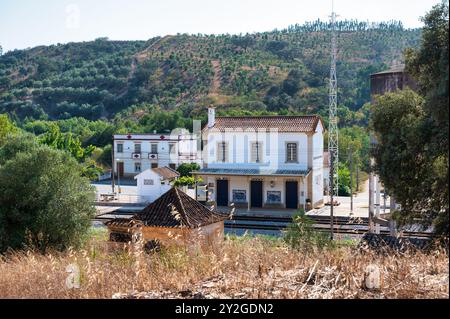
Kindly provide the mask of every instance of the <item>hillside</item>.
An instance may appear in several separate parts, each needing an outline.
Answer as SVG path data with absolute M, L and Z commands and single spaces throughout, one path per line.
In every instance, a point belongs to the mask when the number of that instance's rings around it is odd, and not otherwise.
M 18 120 L 28 118 L 54 120 L 81 117 L 91 120 L 112 118 L 122 111 L 120 116 L 125 117 L 132 114 L 138 117 L 150 109 L 181 110 L 183 117 L 202 116 L 206 105 L 213 104 L 220 107 L 220 112 L 228 112 L 232 109 L 281 113 L 318 113 L 326 116 L 327 96 L 327 79 L 329 71 L 329 24 L 317 21 L 274 31 L 236 36 L 226 35 L 188 35 L 184 34 L 153 38 L 147 41 L 112 41 L 102 38 L 89 42 L 52 45 L 8 52 L 0 57 L 0 113 L 8 113 Z M 420 29 L 406 30 L 397 22 L 373 24 L 345 20 L 338 25 L 339 60 L 337 65 L 341 119 L 345 124 L 357 124 L 365 119 L 361 112 L 355 114 L 369 99 L 368 74 L 401 62 L 402 52 L 406 47 L 416 47 L 419 43 Z M 146 108 L 139 107 L 146 102 Z

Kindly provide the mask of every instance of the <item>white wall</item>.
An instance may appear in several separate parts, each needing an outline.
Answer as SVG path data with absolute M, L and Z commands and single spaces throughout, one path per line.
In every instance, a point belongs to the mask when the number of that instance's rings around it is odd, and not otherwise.
M 281 199 L 280 206 L 285 207 L 285 184 L 287 179 L 283 177 L 263 177 L 263 205 L 267 205 L 267 191 L 281 191 Z M 233 190 L 246 190 L 246 203 L 250 202 L 250 180 L 247 176 L 243 177 L 239 176 L 227 176 L 229 188 L 228 192 L 230 204 L 233 201 Z M 298 199 L 300 205 L 304 205 L 307 198 L 311 198 L 308 196 L 306 182 L 304 178 L 300 178 L 298 181 Z M 204 182 L 214 184 L 214 188 L 209 188 L 210 195 L 209 200 L 216 200 L 216 195 L 217 185 L 216 181 L 220 177 L 212 176 L 203 176 Z M 274 186 L 270 187 L 270 181 L 274 181 Z M 321 198 L 316 193 L 315 198 Z M 235 202 L 236 205 L 243 204 Z M 315 190 L 318 191 L 319 188 Z
M 207 140 L 207 145 L 204 152 L 205 163 L 211 168 L 236 168 L 236 164 L 241 168 L 256 168 L 279 169 L 291 169 L 306 170 L 308 167 L 308 138 L 306 133 L 289 133 L 245 131 L 229 131 L 224 133 L 218 132 L 214 132 L 208 133 Z M 251 156 L 251 143 L 257 141 L 261 142 L 263 148 L 261 163 L 254 163 L 250 162 Z M 298 163 L 286 163 L 286 146 L 288 142 L 293 142 L 297 143 L 297 155 Z M 228 156 L 227 163 L 217 162 L 217 143 L 223 141 L 228 142 Z
M 247 169 L 251 168 L 268 169 L 278 169 L 311 170 L 311 176 L 307 180 L 310 184 L 311 193 L 308 193 L 307 181 L 303 178 L 299 183 L 299 204 L 303 205 L 306 199 L 310 198 L 313 204 L 323 201 L 324 184 L 323 165 L 323 127 L 320 120 L 314 133 L 292 133 L 272 131 L 270 132 L 250 130 L 245 131 L 229 130 L 222 132 L 211 130 L 206 132 L 206 143 L 203 154 L 203 159 L 208 168 L 228 168 Z M 267 202 L 267 190 L 281 191 L 281 204 L 285 206 L 285 179 L 281 177 L 264 178 L 263 189 L 263 203 Z M 247 201 L 249 201 L 249 182 L 247 177 L 229 176 L 229 200 L 232 201 L 232 189 L 246 189 Z M 251 145 L 253 141 L 260 141 L 263 146 L 262 159 L 260 163 L 250 163 Z M 297 155 L 298 163 L 286 163 L 286 147 L 288 142 L 297 142 Z M 227 163 L 217 162 L 216 148 L 218 143 L 224 141 L 228 144 L 228 152 Z M 214 183 L 215 186 L 211 195 L 210 199 L 214 200 L 216 191 L 215 176 L 204 177 L 205 182 Z M 270 188 L 270 180 L 275 180 L 275 186 Z
M 181 135 L 176 137 L 168 135 L 150 134 L 146 135 L 144 134 L 136 135 L 133 134 L 129 140 L 127 135 L 114 135 L 114 156 L 115 160 L 114 167 L 117 173 L 117 165 L 116 163 L 118 159 L 124 163 L 124 174 L 128 176 L 133 176 L 140 173 L 135 171 L 135 162 L 141 162 L 141 172 L 151 167 L 151 163 L 155 163 L 160 167 L 168 166 L 174 163 L 176 168 L 183 163 L 190 163 L 194 162 L 201 165 L 201 159 L 197 151 L 197 140 L 190 135 L 188 136 Z M 141 159 L 134 159 L 132 155 L 135 151 L 135 143 L 141 144 Z M 152 154 L 151 149 L 151 144 L 157 144 L 157 159 L 150 159 L 148 155 Z M 117 152 L 119 143 L 123 145 L 123 152 Z M 169 152 L 169 144 L 174 144 L 174 148 L 171 154 Z M 160 138 L 164 135 L 164 139 Z
M 170 190 L 171 186 L 167 180 L 163 181 L 164 185 L 161 184 L 162 180 L 161 181 L 161 176 L 150 169 L 148 169 L 135 177 L 137 181 L 137 195 L 147 198 L 151 203 L 169 190 Z M 154 185 L 144 185 L 144 180 L 152 180 Z
M 313 144 L 313 161 L 312 180 L 313 186 L 312 188 L 313 192 L 312 201 L 313 205 L 324 200 L 324 183 L 323 160 L 323 153 L 324 149 L 323 144 L 323 128 L 320 121 L 312 138 Z

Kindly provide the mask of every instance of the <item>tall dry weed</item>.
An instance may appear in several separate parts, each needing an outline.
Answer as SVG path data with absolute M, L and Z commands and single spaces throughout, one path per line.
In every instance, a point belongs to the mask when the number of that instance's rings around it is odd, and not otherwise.
M 129 245 L 123 249 L 113 249 L 104 241 L 94 241 L 83 250 L 68 250 L 64 253 L 54 252 L 43 255 L 35 251 L 10 252 L 0 257 L 0 298 L 111 298 L 115 293 L 169 292 L 169 296 L 176 296 L 179 291 L 195 291 L 211 297 L 238 298 L 449 298 L 448 276 L 449 268 L 447 253 L 439 250 L 429 253 L 417 252 L 380 254 L 367 250 L 358 250 L 353 247 L 302 251 L 291 249 L 281 241 L 250 237 L 242 239 L 226 240 L 220 250 L 163 249 L 159 252 L 145 253 L 141 245 Z M 377 290 L 366 290 L 363 285 L 365 269 L 370 264 L 379 267 L 383 286 Z M 68 288 L 67 283 L 69 264 L 79 268 L 79 288 Z

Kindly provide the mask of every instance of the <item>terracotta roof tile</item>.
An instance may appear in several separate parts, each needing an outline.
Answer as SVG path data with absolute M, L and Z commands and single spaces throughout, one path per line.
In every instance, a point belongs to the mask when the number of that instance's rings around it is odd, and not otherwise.
M 172 169 L 168 167 L 160 167 L 156 168 L 152 168 L 152 170 L 158 174 L 164 178 L 162 179 L 172 179 L 180 176 L 180 175 L 177 171 Z
M 127 218 L 115 218 L 104 223 L 106 226 L 111 227 L 124 227 L 128 228 L 141 227 L 142 225 L 142 223 L 140 221 Z
M 310 115 L 306 116 L 249 116 L 227 117 L 216 117 L 213 129 L 217 129 L 221 130 L 229 128 L 256 129 L 277 129 L 281 132 L 314 132 L 319 121 L 322 121 L 320 117 L 316 115 Z M 204 129 L 208 129 L 206 125 Z
M 133 216 L 132 218 L 143 222 L 145 226 L 174 227 L 181 227 L 194 228 L 210 224 L 227 219 L 230 215 L 217 212 L 211 210 L 177 188 L 174 187 L 164 194 L 154 202 L 150 204 L 142 211 Z

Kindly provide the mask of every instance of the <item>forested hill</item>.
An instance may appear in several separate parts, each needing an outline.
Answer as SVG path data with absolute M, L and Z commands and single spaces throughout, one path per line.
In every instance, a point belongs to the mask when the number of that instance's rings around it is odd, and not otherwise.
M 112 118 L 119 113 L 121 117 L 135 117 L 144 113 L 162 109 L 180 113 L 184 118 L 202 115 L 204 107 L 211 104 L 218 106 L 220 112 L 241 112 L 245 109 L 257 112 L 296 113 L 318 113 L 326 116 L 329 64 L 330 33 L 328 24 L 320 21 L 273 31 L 243 35 L 177 35 L 153 38 L 147 41 L 111 41 L 101 38 L 91 42 L 60 44 L 7 52 L 0 57 L 0 113 L 9 113 L 15 120 L 32 119 L 63 119 L 73 117 L 83 117 L 87 119 Z M 401 62 L 403 50 L 407 47 L 418 47 L 420 36 L 420 29 L 404 29 L 399 22 L 371 24 L 354 21 L 345 21 L 338 24 L 338 79 L 341 120 L 350 124 L 362 120 L 361 108 L 369 99 L 369 74 Z

